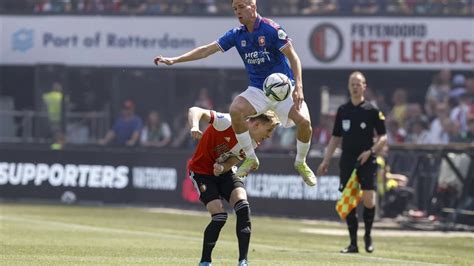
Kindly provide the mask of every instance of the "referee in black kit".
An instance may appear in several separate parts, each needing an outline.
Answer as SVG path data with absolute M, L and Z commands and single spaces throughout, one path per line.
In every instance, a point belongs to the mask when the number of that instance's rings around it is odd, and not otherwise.
M 376 186 L 377 182 L 376 177 L 377 167 L 375 154 L 380 151 L 387 142 L 386 131 L 384 123 L 385 118 L 382 112 L 364 99 L 364 93 L 366 89 L 366 80 L 364 75 L 360 72 L 354 72 L 350 75 L 348 87 L 350 94 L 350 101 L 340 106 L 337 111 L 336 118 L 331 139 L 326 150 L 324 158 L 317 171 L 318 177 L 326 174 L 332 156 L 335 150 L 342 141 L 342 154 L 340 160 L 340 185 L 339 190 L 342 191 L 346 184 L 354 168 L 358 165 L 357 173 L 363 193 L 362 200 L 364 207 L 363 216 L 365 227 L 365 233 L 364 238 L 366 252 L 374 252 L 371 235 L 371 230 L 375 214 L 376 192 Z M 357 237 L 358 223 L 356 208 L 349 213 L 346 219 L 350 237 L 350 245 L 346 248 L 342 249 L 341 253 L 358 253 Z

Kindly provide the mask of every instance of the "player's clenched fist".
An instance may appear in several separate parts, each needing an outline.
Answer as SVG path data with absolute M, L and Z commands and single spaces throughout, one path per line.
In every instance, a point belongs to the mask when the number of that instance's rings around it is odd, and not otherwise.
M 201 138 L 203 134 L 201 130 L 198 130 L 200 129 L 196 127 L 192 127 L 190 130 L 191 137 L 196 140 L 202 139 Z
M 168 58 L 164 57 L 161 55 L 160 55 L 156 57 L 155 56 L 154 61 L 155 65 L 159 65 L 157 64 L 162 63 L 168 65 L 172 65 L 176 62 L 171 58 Z
M 224 170 L 224 166 L 223 165 L 218 163 L 214 163 L 213 168 L 213 172 L 215 176 L 218 176 L 222 174 Z

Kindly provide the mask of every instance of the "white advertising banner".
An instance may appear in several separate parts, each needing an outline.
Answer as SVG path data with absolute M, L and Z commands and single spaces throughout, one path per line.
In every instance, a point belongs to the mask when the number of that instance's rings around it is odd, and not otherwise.
M 156 55 L 175 56 L 218 39 L 229 29 L 238 25 L 238 21 L 232 17 L 221 18 L 189 17 L 151 17 L 25 16 L 0 16 L 0 64 L 7 65 L 57 64 L 95 66 L 134 67 L 153 67 L 153 59 Z M 279 18 L 275 20 L 286 29 L 301 59 L 304 68 L 312 68 L 345 69 L 349 68 L 372 69 L 435 69 L 446 68 L 468 70 L 474 69 L 474 19 L 465 18 L 312 18 Z M 233 48 L 225 54 L 221 53 L 199 61 L 183 63 L 174 67 L 241 68 L 243 63 Z

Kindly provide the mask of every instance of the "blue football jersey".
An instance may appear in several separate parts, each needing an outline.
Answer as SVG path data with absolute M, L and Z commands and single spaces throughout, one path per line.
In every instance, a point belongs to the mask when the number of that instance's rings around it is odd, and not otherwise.
M 285 74 L 293 81 L 293 75 L 288 60 L 281 51 L 283 49 L 290 44 L 291 41 L 282 27 L 273 21 L 267 18 L 262 18 L 259 14 L 254 24 L 254 32 L 249 32 L 244 25 L 230 30 L 223 35 L 217 42 L 221 50 L 224 52 L 235 46 L 243 61 L 249 78 L 249 85 L 262 89 L 265 78 L 273 73 L 281 73 Z

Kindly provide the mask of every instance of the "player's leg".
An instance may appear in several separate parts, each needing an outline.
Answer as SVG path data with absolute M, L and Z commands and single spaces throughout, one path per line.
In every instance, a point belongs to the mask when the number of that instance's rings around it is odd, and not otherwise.
M 244 177 L 251 171 L 258 169 L 259 165 L 259 162 L 252 144 L 252 140 L 248 129 L 246 120 L 250 116 L 266 111 L 267 105 L 265 101 L 266 99 L 262 91 L 256 88 L 250 87 L 234 99 L 230 106 L 229 112 L 230 112 L 233 128 L 240 146 L 241 146 L 247 157 L 237 170 L 236 175 L 238 177 Z
M 297 152 L 294 165 L 296 169 L 302 177 L 306 184 L 310 186 L 316 185 L 317 181 L 315 174 L 307 164 L 306 162 L 306 158 L 310 148 L 312 134 L 312 130 L 309 111 L 305 102 L 301 109 L 297 111 L 296 106 L 292 105 L 288 113 L 288 118 L 292 120 L 295 124 L 297 128 Z
M 222 201 L 220 199 L 216 181 L 215 180 L 216 177 L 195 174 L 191 172 L 190 176 L 196 189 L 200 195 L 200 199 L 204 204 L 211 215 L 211 220 L 210 222 L 204 231 L 202 253 L 200 265 L 209 265 L 212 261 L 211 257 L 213 249 L 215 246 L 221 230 L 227 219 L 227 214 L 224 209 Z
M 363 214 L 364 223 L 365 227 L 365 233 L 364 237 L 365 247 L 366 251 L 370 253 L 374 251 L 374 248 L 372 240 L 371 233 L 373 223 L 375 215 L 375 208 L 376 192 L 373 190 L 365 190 L 364 189 L 362 198 L 364 207 Z
M 357 237 L 358 225 L 357 208 L 355 208 L 346 216 L 346 222 L 348 229 L 350 240 L 350 244 L 339 252 L 343 253 L 357 253 L 358 251 Z M 355 156 L 346 156 L 343 154 L 339 161 L 340 171 L 340 185 L 339 190 L 342 192 L 348 181 L 351 175 L 355 165 L 357 157 Z
M 375 215 L 376 199 L 377 177 L 376 178 L 377 167 L 378 167 L 375 161 L 375 157 L 371 157 L 365 164 L 360 167 L 358 171 L 360 177 L 361 187 L 363 191 L 362 200 L 364 206 L 363 215 L 365 230 L 364 238 L 365 246 L 366 251 L 370 253 L 374 251 L 373 240 L 372 242 L 371 232 L 374 219 Z
M 231 204 L 234 208 L 236 215 L 237 219 L 236 224 L 236 234 L 238 239 L 239 247 L 239 261 L 247 260 L 249 246 L 251 234 L 250 206 L 247 200 L 247 196 L 244 188 L 240 187 L 235 189 L 234 189 L 231 195 Z
M 204 232 L 203 246 L 202 250 L 201 263 L 212 262 L 212 258 L 211 257 L 213 249 L 215 246 L 222 228 L 226 222 L 227 218 L 227 214 L 224 209 L 222 201 L 218 198 L 207 203 L 206 207 L 211 215 L 211 221 L 206 228 Z
M 222 189 L 222 194 L 225 199 L 228 200 L 229 204 L 234 207 L 235 212 L 236 216 L 236 234 L 238 239 L 239 253 L 239 265 L 247 265 L 247 257 L 248 253 L 251 234 L 250 208 L 243 182 L 240 179 L 229 176 L 230 177 L 225 177 L 225 181 L 222 186 L 219 187 Z

